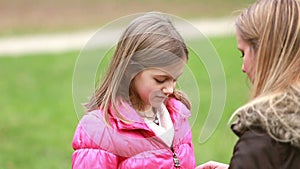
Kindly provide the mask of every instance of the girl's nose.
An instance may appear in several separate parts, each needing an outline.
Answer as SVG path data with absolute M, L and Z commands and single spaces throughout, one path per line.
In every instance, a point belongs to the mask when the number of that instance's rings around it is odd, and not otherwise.
M 164 86 L 164 88 L 162 90 L 164 94 L 168 95 L 173 94 L 174 90 L 174 84 L 172 83 L 168 83 L 168 85 Z

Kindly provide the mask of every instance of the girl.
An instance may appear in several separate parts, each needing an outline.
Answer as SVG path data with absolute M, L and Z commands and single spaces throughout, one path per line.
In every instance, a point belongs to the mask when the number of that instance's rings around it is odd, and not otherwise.
M 95 92 L 91 99 L 86 105 L 88 112 L 81 120 L 76 130 L 72 144 L 75 151 L 72 158 L 72 167 L 75 169 L 101 169 L 139 169 L 143 168 L 152 169 L 163 169 L 178 168 L 191 169 L 195 167 L 195 160 L 191 136 L 191 130 L 187 119 L 190 115 L 190 103 L 184 94 L 175 89 L 177 79 L 179 78 L 188 59 L 188 50 L 183 40 L 168 18 L 161 14 L 157 13 L 148 13 L 133 20 L 122 35 L 118 44 L 110 65 L 109 70 L 102 84 Z
M 196 169 L 224 169 L 229 167 L 231 169 L 299 169 L 300 163 L 300 2 L 296 0 L 259 0 L 240 14 L 236 21 L 238 49 L 241 51 L 243 58 L 243 64 L 242 69 L 248 76 L 253 85 L 252 90 L 252 98 L 248 103 L 237 110 L 233 115 L 237 117 L 236 122 L 232 125 L 232 129 L 239 139 L 235 146 L 233 155 L 229 165 L 213 162 L 201 165 Z

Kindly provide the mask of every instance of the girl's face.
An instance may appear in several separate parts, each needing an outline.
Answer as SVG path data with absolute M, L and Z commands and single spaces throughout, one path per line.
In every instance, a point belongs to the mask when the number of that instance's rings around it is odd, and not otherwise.
M 161 68 L 148 68 L 142 71 L 136 75 L 132 82 L 135 89 L 134 89 L 142 101 L 144 105 L 145 109 L 141 111 L 150 109 L 152 107 L 159 107 L 169 95 L 173 93 L 176 85 L 176 82 L 180 75 L 182 74 L 186 61 L 180 61 L 179 63 Z
M 246 41 L 242 39 L 238 31 L 237 31 L 236 35 L 237 39 L 238 50 L 240 50 L 242 54 L 243 60 L 242 71 L 248 75 L 248 77 L 253 84 L 254 72 L 252 66 L 253 68 L 255 54 L 253 49 L 250 45 L 250 44 L 246 42 Z

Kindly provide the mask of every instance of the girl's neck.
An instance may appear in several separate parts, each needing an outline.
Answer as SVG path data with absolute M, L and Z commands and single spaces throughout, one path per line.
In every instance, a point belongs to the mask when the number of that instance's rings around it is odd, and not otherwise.
M 143 118 L 146 118 L 150 120 L 155 119 L 155 117 L 157 113 L 155 109 L 156 108 L 151 107 L 149 108 L 141 111 L 137 111 L 139 115 Z

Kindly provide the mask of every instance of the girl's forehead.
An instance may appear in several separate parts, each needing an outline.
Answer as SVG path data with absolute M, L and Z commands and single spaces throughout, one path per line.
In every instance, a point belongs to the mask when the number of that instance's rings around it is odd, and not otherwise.
M 148 68 L 148 70 L 152 70 L 152 73 L 155 74 L 165 76 L 169 76 L 175 79 L 176 79 L 181 75 L 186 64 L 186 62 L 182 61 L 179 62 L 171 65 L 170 65 L 162 67 L 154 67 Z

